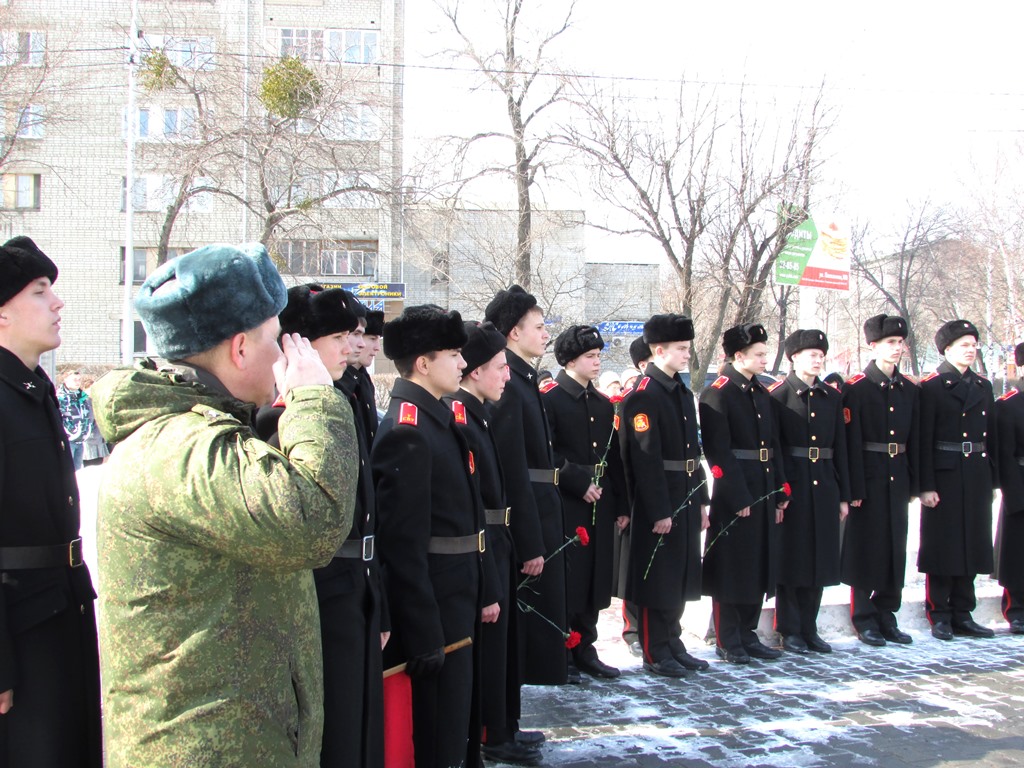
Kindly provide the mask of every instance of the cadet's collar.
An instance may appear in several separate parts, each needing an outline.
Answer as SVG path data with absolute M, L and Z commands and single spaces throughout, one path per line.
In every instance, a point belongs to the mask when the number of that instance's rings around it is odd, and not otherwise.
M 898 387 L 902 388 L 904 379 L 900 373 L 898 368 L 894 368 L 894 374 L 892 378 L 888 377 L 877 365 L 875 360 L 871 360 L 864 370 L 865 376 L 873 383 L 883 388 L 890 386 Z
M 744 392 L 751 390 L 765 389 L 755 374 L 749 380 L 730 363 L 725 366 L 722 374 L 728 378 Z
M 809 386 L 800 378 L 794 372 L 790 372 L 786 379 L 787 383 L 794 389 L 796 395 L 803 396 L 812 390 L 821 391 L 825 391 L 830 388 L 821 381 L 821 379 L 816 377 L 814 382 Z
M 586 392 L 596 393 L 592 382 L 588 382 L 588 386 L 584 387 L 563 369 L 556 375 L 556 381 L 560 387 L 573 397 L 577 399 L 581 398 Z
M 5 348 L 0 346 L 0 378 L 6 381 L 15 389 L 40 402 L 44 400 L 48 392 L 52 390 L 52 384 L 41 367 L 30 370 L 16 355 Z
M 944 359 L 936 368 L 937 373 L 946 378 L 961 378 L 963 377 L 958 368 Z
M 407 379 L 400 378 L 395 381 L 392 391 L 392 397 L 410 402 L 432 416 L 443 424 L 447 424 L 451 416 L 450 409 L 439 399 L 435 397 L 421 386 Z
M 670 375 L 651 362 L 647 368 L 645 374 L 662 385 L 667 389 L 672 390 L 676 387 L 684 386 L 677 375 Z
M 511 350 L 506 350 L 506 359 L 511 372 L 519 375 L 532 384 L 536 385 L 537 377 L 537 373 L 534 367 L 528 362 Z
M 452 400 L 463 403 L 468 411 L 476 418 L 483 423 L 484 427 L 488 427 L 489 414 L 486 405 L 475 395 L 464 389 L 460 388 L 459 391 L 451 396 Z

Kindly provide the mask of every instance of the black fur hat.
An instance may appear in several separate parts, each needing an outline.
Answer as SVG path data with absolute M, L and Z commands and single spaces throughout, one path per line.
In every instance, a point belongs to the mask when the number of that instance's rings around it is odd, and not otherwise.
M 756 343 L 767 343 L 768 336 L 763 324 L 747 324 L 736 325 L 723 333 L 723 349 L 726 356 L 731 357 L 737 352 L 745 349 Z
M 366 327 L 364 333 L 369 336 L 381 336 L 383 332 L 384 320 L 384 312 L 377 310 L 368 310 L 366 313 Z
M 265 247 L 259 243 L 248 243 L 237 246 L 221 244 L 205 246 L 167 262 L 155 270 L 143 283 L 135 300 L 135 307 L 150 339 L 161 356 L 172 361 L 185 359 L 209 349 L 239 333 L 254 329 L 281 312 L 288 302 L 287 289 Z
M 869 344 L 889 337 L 900 337 L 905 339 L 908 335 L 908 323 L 903 317 L 880 314 L 867 319 L 863 325 L 866 340 Z
M 369 311 L 367 307 L 350 291 L 342 289 L 346 299 L 346 304 L 355 315 L 357 319 L 366 319 Z
M 383 333 L 383 351 L 386 357 L 392 360 L 400 360 L 437 351 L 451 349 L 461 349 L 467 341 L 467 335 L 460 314 L 456 311 L 445 312 L 441 307 L 431 304 L 407 307 L 402 311 L 401 315 L 384 324 Z
M 683 315 L 669 313 L 653 315 L 644 325 L 643 334 L 643 340 L 649 345 L 694 340 L 694 329 L 691 319 Z
M 489 361 L 506 348 L 506 338 L 488 321 L 483 322 L 467 321 L 464 326 L 468 339 L 462 347 L 461 353 L 467 365 L 463 373 L 463 377 L 467 376 L 474 370 Z
M 5 243 L 0 249 L 0 305 L 5 304 L 33 281 L 43 277 L 49 277 L 51 284 L 57 280 L 58 268 L 36 245 L 28 236 L 16 236 Z
M 791 360 L 794 355 L 801 351 L 808 349 L 814 349 L 819 350 L 823 353 L 827 353 L 829 346 L 827 336 L 823 331 L 816 329 L 797 329 L 784 340 L 784 350 L 787 358 Z
M 282 333 L 298 333 L 311 341 L 321 337 L 342 332 L 351 332 L 358 326 L 358 318 L 349 306 L 350 300 L 342 289 L 324 289 L 320 284 L 307 284 L 290 288 L 288 292 L 288 303 L 279 316 Z
M 564 330 L 556 339 L 554 345 L 554 352 L 557 363 L 562 366 L 591 350 L 604 348 L 604 341 L 597 328 L 591 325 L 573 325 Z
M 1015 363 L 1018 368 L 1024 366 L 1024 343 L 1016 345 L 1014 352 Z
M 942 325 L 935 334 L 935 342 L 939 353 L 944 355 L 946 350 L 953 342 L 962 337 L 968 335 L 973 335 L 977 341 L 979 338 L 979 333 L 976 327 L 968 321 L 961 319 L 956 319 L 948 322 Z
M 511 331 L 530 310 L 537 306 L 537 299 L 518 285 L 513 284 L 508 289 L 499 291 L 487 306 L 485 310 L 485 320 L 492 322 L 499 332 L 507 336 Z
M 634 367 L 639 370 L 642 362 L 650 360 L 651 356 L 651 352 L 650 347 L 641 336 L 634 340 L 629 347 L 629 354 Z

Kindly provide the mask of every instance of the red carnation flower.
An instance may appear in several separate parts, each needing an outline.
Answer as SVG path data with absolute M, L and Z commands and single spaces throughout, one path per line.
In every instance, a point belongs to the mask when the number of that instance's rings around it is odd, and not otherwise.
M 610 403 L 615 404 L 621 403 L 623 401 L 623 397 L 617 393 L 609 398 Z
M 568 649 L 572 649 L 578 646 L 581 641 L 581 634 L 577 631 L 573 630 L 566 635 L 565 646 Z
M 724 473 L 721 467 L 717 465 L 713 465 L 710 470 L 713 478 L 718 479 L 723 477 Z
M 789 483 L 785 482 L 782 487 L 783 492 L 788 496 L 792 496 L 792 489 Z
M 581 526 L 576 528 L 576 535 L 579 541 L 582 546 L 586 546 L 589 544 L 590 538 L 586 528 Z

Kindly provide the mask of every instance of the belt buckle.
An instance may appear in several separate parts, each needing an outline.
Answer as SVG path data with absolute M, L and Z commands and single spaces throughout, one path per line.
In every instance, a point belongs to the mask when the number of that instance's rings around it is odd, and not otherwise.
M 964 441 L 962 444 L 962 451 L 965 456 L 970 455 L 972 452 L 973 446 L 972 442 L 968 441 Z
M 83 564 L 82 545 L 82 539 L 80 537 L 71 541 L 68 546 L 69 566 L 73 568 L 81 567 Z
M 598 480 L 604 477 L 605 471 L 605 463 L 603 462 L 598 464 L 594 465 L 594 478 Z
M 763 462 L 767 462 L 769 460 L 768 451 L 769 449 L 765 448 L 761 448 L 759 451 L 759 461 Z
M 685 470 L 690 476 L 694 473 L 696 469 L 696 459 L 687 459 L 685 462 Z
M 375 539 L 374 535 L 369 535 L 362 538 L 362 561 L 370 561 L 374 558 L 375 543 Z
M 559 470 L 560 469 L 556 468 L 552 470 L 553 474 L 553 485 L 558 486 L 559 484 Z
M 482 553 L 486 551 L 485 530 L 480 530 L 477 535 L 478 541 L 478 552 Z
M 886 445 L 889 457 L 895 457 L 898 453 L 898 443 L 891 442 Z
M 504 511 L 504 524 L 507 528 L 510 524 L 510 517 L 511 507 L 506 507 Z
M 820 452 L 818 446 L 812 446 L 808 448 L 808 459 L 812 462 L 816 462 L 820 456 Z

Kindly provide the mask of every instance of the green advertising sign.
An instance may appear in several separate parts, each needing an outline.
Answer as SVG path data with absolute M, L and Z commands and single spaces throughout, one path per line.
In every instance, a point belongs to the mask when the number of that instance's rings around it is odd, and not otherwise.
M 849 241 L 835 220 L 820 228 L 810 216 L 789 235 L 775 265 L 775 278 L 777 284 L 823 288 L 848 292 L 850 268 Z

